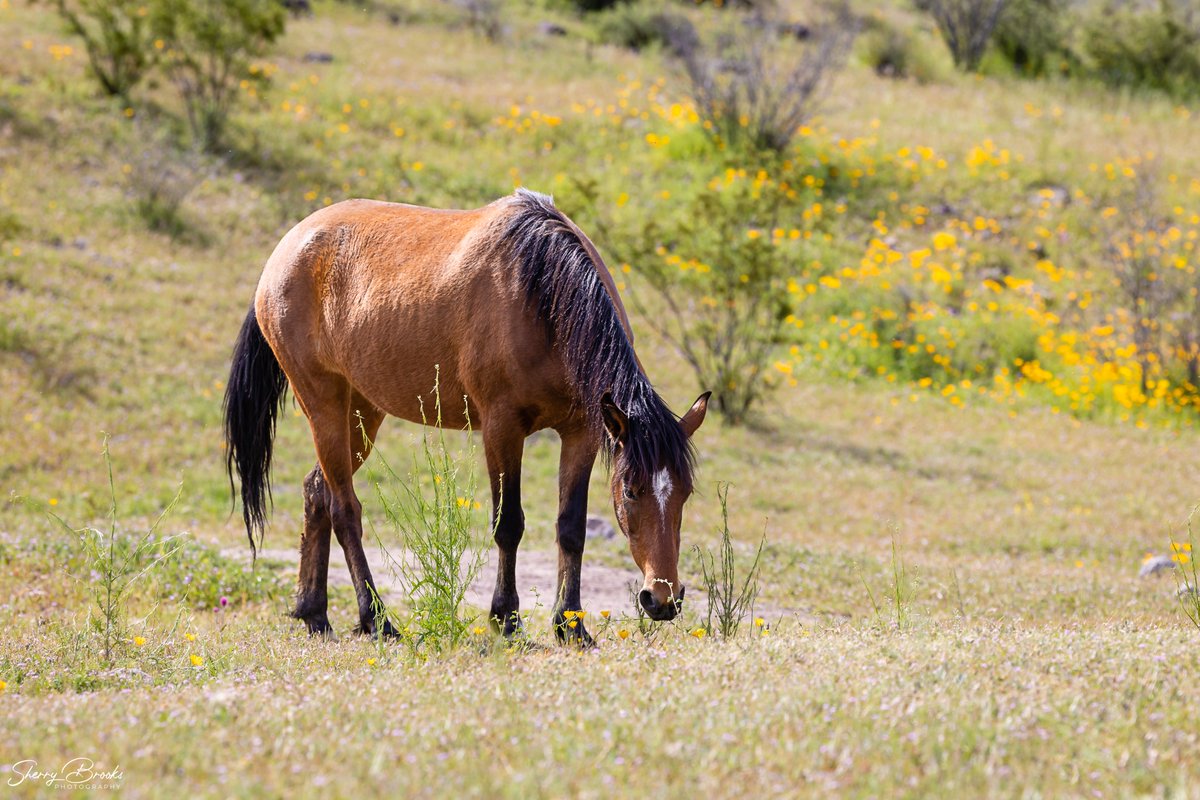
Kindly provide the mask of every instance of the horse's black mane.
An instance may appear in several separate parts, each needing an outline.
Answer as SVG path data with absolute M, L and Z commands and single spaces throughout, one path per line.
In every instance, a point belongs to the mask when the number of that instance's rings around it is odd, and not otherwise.
M 629 419 L 628 441 L 617 456 L 627 482 L 647 488 L 655 472 L 665 467 L 690 489 L 695 455 L 677 419 L 639 368 L 634 352 L 612 300 L 585 245 L 567 219 L 548 196 L 518 189 L 513 202 L 518 207 L 508 220 L 502 236 L 515 259 L 526 294 L 526 302 L 546 324 L 549 338 L 562 357 L 591 425 L 602 426 L 600 402 L 606 390 Z M 605 435 L 606 452 L 610 458 L 614 455 L 614 443 Z

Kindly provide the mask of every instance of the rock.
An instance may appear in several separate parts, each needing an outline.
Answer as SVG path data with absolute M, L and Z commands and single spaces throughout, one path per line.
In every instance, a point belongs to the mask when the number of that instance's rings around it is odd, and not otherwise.
M 586 521 L 586 538 L 590 540 L 596 539 L 605 540 L 610 540 L 616 538 L 616 529 L 604 518 L 597 515 L 588 514 Z
M 308 52 L 303 56 L 303 61 L 310 63 L 329 63 L 333 62 L 334 58 L 332 54 L 325 52 Z
M 538 29 L 539 33 L 546 36 L 562 37 L 567 35 L 567 30 L 562 26 L 552 22 L 544 21 L 539 24 Z
M 1174 567 L 1176 563 L 1172 557 L 1167 555 L 1151 556 L 1144 560 L 1139 571 L 1139 577 L 1146 577 L 1157 574 L 1163 571 Z

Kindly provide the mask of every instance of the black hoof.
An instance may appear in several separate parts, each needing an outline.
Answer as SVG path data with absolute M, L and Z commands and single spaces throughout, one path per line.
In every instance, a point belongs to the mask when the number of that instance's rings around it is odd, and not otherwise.
M 577 646 L 582 649 L 588 649 L 594 646 L 595 642 L 584 626 L 583 618 L 574 611 L 555 611 L 554 618 L 554 629 L 556 637 L 560 644 Z
M 319 636 L 325 638 L 332 639 L 336 638 L 332 627 L 329 622 L 325 612 L 309 612 L 298 608 L 289 615 L 305 623 L 309 635 L 313 637 Z
M 393 625 L 389 619 L 385 617 L 382 622 L 383 623 L 377 627 L 373 618 L 369 623 L 360 623 L 359 627 L 355 629 L 355 634 L 369 636 L 373 639 L 396 639 L 400 638 L 400 633 Z
M 490 621 L 492 630 L 506 639 L 511 639 L 523 637 L 525 633 L 522 620 L 518 612 L 514 611 L 506 614 L 493 612 Z

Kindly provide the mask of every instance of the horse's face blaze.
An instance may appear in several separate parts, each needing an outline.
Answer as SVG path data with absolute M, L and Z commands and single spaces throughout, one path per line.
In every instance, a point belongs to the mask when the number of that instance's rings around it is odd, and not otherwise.
M 683 506 L 692 493 L 692 486 L 668 468 L 661 468 L 644 484 L 632 482 L 622 466 L 619 452 L 629 425 L 620 410 L 610 404 L 604 408 L 606 426 L 617 443 L 611 485 L 611 492 L 615 516 L 628 541 L 633 559 L 645 577 L 638 601 L 653 620 L 670 620 L 676 615 L 684 597 L 684 588 L 678 576 Z M 704 419 L 708 393 L 701 396 L 679 423 L 689 438 Z

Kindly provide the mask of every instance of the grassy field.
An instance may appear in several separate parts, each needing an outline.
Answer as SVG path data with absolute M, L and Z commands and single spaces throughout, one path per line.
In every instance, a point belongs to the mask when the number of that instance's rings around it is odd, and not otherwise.
M 685 83 L 663 55 L 588 42 L 592 24 L 553 9 L 507 7 L 499 42 L 473 34 L 453 5 L 412 3 L 397 26 L 382 13 L 329 2 L 295 21 L 261 69 L 270 83 L 246 85 L 226 152 L 208 156 L 181 149 L 180 111 L 168 85 L 149 83 L 130 105 L 97 96 L 82 51 L 47 6 L 0 3 L 0 248 L 0 717 L 0 796 L 72 795 L 30 780 L 13 787 L 22 760 L 48 771 L 77 756 L 123 775 L 75 795 L 617 797 L 664 792 L 753 797 L 830 796 L 1200 797 L 1199 635 L 1178 600 L 1179 574 L 1137 577 L 1144 557 L 1189 541 L 1186 519 L 1200 497 L 1195 388 L 1163 365 L 1146 384 L 1106 262 L 1107 221 L 1132 214 L 1122 192 L 1151 172 L 1174 234 L 1163 233 L 1162 256 L 1194 275 L 1200 192 L 1194 110 L 1154 95 L 1123 95 L 1082 83 L 955 75 L 925 30 L 937 77 L 929 82 L 885 80 L 852 57 L 786 163 L 760 178 L 756 163 L 732 164 L 689 117 Z M 744 561 L 766 531 L 758 614 L 732 642 L 697 634 L 705 609 L 693 603 L 678 622 L 644 631 L 629 608 L 585 604 L 598 649 L 583 653 L 554 647 L 546 604 L 521 587 L 535 649 L 514 653 L 484 634 L 440 657 L 350 636 L 355 599 L 343 586 L 332 588 L 330 618 L 341 639 L 314 642 L 288 617 L 294 568 L 266 560 L 252 566 L 223 470 L 220 405 L 231 346 L 267 254 L 292 223 L 325 204 L 356 195 L 441 206 L 474 207 L 522 185 L 552 193 L 582 224 L 677 213 L 678 198 L 711 181 L 803 186 L 807 174 L 826 185 L 801 190 L 779 246 L 796 248 L 798 303 L 772 373 L 777 386 L 743 428 L 710 419 L 698 434 L 699 491 L 686 510 L 681 579 L 699 589 L 699 558 L 688 547 L 718 542 L 717 481 L 730 481 L 730 528 Z M 95 559 L 46 512 L 106 531 L 110 494 L 101 443 L 109 435 L 119 527 L 125 537 L 147 529 L 178 492 L 160 531 L 183 534 L 180 552 L 131 587 L 126 620 L 106 657 Z M 306 423 L 291 405 L 278 433 L 270 548 L 293 548 L 302 523 L 301 479 L 314 462 Z M 558 450 L 553 434 L 537 434 L 525 449 L 526 550 L 552 550 Z M 666 400 L 681 412 L 700 389 L 682 359 L 634 313 L 639 356 Z M 171 180 L 188 191 L 168 230 L 153 231 L 135 201 Z M 914 285 L 929 314 L 907 327 L 886 317 L 886 285 Z M 388 421 L 379 444 L 392 463 L 406 463 L 416 430 Z M 637 573 L 621 538 L 590 544 L 586 559 Z M 881 359 L 879 338 L 926 345 L 930 363 Z M 611 259 L 623 293 L 637 295 L 639 272 Z M 596 469 L 590 510 L 607 515 L 604 470 Z M 977 343 L 1022 340 L 1020 364 Z M 382 522 L 379 502 L 361 485 L 367 518 Z M 560 22 L 569 36 L 540 35 L 541 20 Z M 1068 205 L 1038 193 L 1065 186 Z M 582 200 L 590 181 L 600 212 Z

